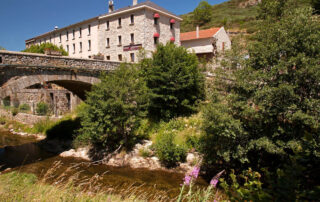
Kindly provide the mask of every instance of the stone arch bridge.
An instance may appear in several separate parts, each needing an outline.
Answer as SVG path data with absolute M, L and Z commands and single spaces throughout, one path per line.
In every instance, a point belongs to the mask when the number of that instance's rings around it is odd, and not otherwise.
M 51 56 L 40 54 L 5 51 L 0 51 L 0 100 L 2 100 L 24 90 L 36 85 L 51 84 L 56 84 L 71 92 L 76 95 L 81 99 L 85 99 L 85 92 L 90 90 L 92 85 L 100 81 L 99 78 L 102 72 L 108 72 L 113 70 L 119 66 L 120 62 L 114 62 L 98 60 L 73 58 L 62 56 Z

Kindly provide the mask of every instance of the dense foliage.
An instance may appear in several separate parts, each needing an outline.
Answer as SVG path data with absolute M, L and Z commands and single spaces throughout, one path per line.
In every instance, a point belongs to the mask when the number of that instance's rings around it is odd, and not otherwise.
M 197 103 L 204 98 L 204 78 L 198 68 L 198 61 L 196 55 L 188 53 L 186 49 L 182 47 L 177 47 L 175 44 L 169 43 L 166 45 L 159 44 L 151 59 L 144 59 L 142 63 L 144 74 L 147 84 L 147 86 L 150 90 L 150 96 L 149 115 L 154 118 L 157 119 L 169 120 L 171 118 L 190 114 L 196 111 Z
M 149 102 L 147 97 L 148 93 L 144 80 L 140 76 L 140 72 L 138 68 L 132 65 L 126 64 L 121 64 L 119 68 L 113 72 L 101 77 L 101 83 L 97 84 L 92 87 L 92 91 L 87 94 L 86 106 L 81 114 L 81 124 L 80 135 L 77 137 L 78 141 L 90 142 L 94 144 L 102 145 L 111 150 L 116 149 L 119 145 L 128 144 L 133 137 L 133 131 L 138 127 L 140 119 L 146 116 L 146 104 Z
M 180 145 L 176 145 L 174 142 L 175 137 L 174 133 L 170 132 L 164 132 L 159 134 L 158 134 L 155 141 L 154 148 L 159 159 L 164 165 L 168 167 L 172 167 L 176 166 L 178 162 L 184 162 L 186 157 L 186 148 Z
M 316 15 L 317 14 L 320 14 L 320 1 L 318 0 L 312 0 L 312 5 L 315 10 Z
M 198 25 L 202 25 L 209 22 L 211 20 L 212 16 L 212 8 L 210 4 L 206 1 L 202 0 L 199 4 L 197 8 L 193 11 L 194 15 L 194 19 L 196 24 Z
M 281 184 L 291 185 L 282 190 L 282 197 L 294 197 L 298 195 L 302 197 L 308 197 L 308 193 L 320 178 L 319 174 L 315 168 L 319 167 L 320 161 L 320 119 L 320 48 L 320 24 L 312 18 L 312 8 L 292 8 L 289 1 L 284 7 L 283 11 L 279 13 L 279 20 L 267 17 L 261 27 L 249 49 L 249 57 L 244 66 L 233 74 L 234 82 L 226 83 L 228 95 L 218 99 L 221 94 L 213 95 L 212 101 L 204 112 L 204 126 L 205 134 L 203 139 L 205 159 L 209 165 L 213 165 L 217 162 L 223 162 L 224 167 L 244 169 L 249 166 L 260 171 L 267 167 L 273 180 L 272 186 L 274 190 Z
M 48 49 L 61 52 L 63 56 L 68 56 L 68 52 L 64 50 L 62 46 L 59 47 L 51 43 L 43 43 L 40 45 L 32 45 L 28 48 L 27 48 L 21 52 L 39 53 L 44 54 L 45 50 Z

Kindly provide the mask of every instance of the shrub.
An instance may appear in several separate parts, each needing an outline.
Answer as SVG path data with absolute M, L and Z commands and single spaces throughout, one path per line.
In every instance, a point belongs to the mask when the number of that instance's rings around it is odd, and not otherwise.
M 39 45 L 32 45 L 28 48 L 22 51 L 22 52 L 39 53 L 44 54 L 44 53 L 46 49 L 50 49 L 55 51 L 59 51 L 61 52 L 63 56 L 68 56 L 68 52 L 64 50 L 62 46 L 59 47 L 51 43 L 43 43 Z
M 140 156 L 145 158 L 150 157 L 152 156 L 152 152 L 148 149 L 143 147 L 144 148 L 139 149 L 139 154 Z
M 173 133 L 168 132 L 164 132 L 157 135 L 154 146 L 155 152 L 157 156 L 164 165 L 168 167 L 172 167 L 177 166 L 178 161 L 179 162 L 184 162 L 186 157 L 186 149 L 183 147 L 175 144 L 174 141 L 175 138 Z
M 11 106 L 11 102 L 10 97 L 7 97 L 3 99 L 3 105 L 6 107 L 10 107 Z
M 83 112 L 80 114 L 82 127 L 79 131 L 79 135 L 76 140 L 78 143 L 82 141 L 102 145 L 109 150 L 113 150 L 117 148 L 121 145 L 127 146 L 131 145 L 135 139 L 134 132 L 139 126 L 140 121 L 146 116 L 146 104 L 149 102 L 147 97 L 148 93 L 144 80 L 140 76 L 140 70 L 135 66 L 128 64 L 121 64 L 120 67 L 113 72 L 101 77 L 101 83 L 93 86 L 92 91 L 88 93 L 85 107 Z
M 19 109 L 15 107 L 16 108 L 12 108 L 11 112 L 13 116 L 15 116 L 19 113 Z
M 41 134 L 45 134 L 47 130 L 51 127 L 52 127 L 52 126 L 54 122 L 52 121 L 47 117 L 46 119 L 42 120 L 39 121 L 34 124 L 31 130 L 32 133 Z
M 39 102 L 36 107 L 36 113 L 39 115 L 43 116 L 48 114 L 49 108 L 48 104 L 47 104 L 43 102 Z
M 20 111 L 27 112 L 31 110 L 29 109 L 31 109 L 29 105 L 25 103 L 25 104 L 20 105 L 19 108 Z
M 150 90 L 150 95 L 149 116 L 157 120 L 161 119 L 168 120 L 174 117 L 189 115 L 197 110 L 197 105 L 204 97 L 204 78 L 198 68 L 198 61 L 195 54 L 189 54 L 186 49 L 182 47 L 178 47 L 171 42 L 166 45 L 159 44 L 151 59 L 144 59 L 140 64 L 142 67 L 147 85 Z

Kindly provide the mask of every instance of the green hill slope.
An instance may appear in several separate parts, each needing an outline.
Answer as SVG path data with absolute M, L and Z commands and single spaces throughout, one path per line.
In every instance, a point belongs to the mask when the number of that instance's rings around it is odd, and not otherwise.
M 258 14 L 258 5 L 257 7 L 258 0 L 229 0 L 229 1 L 219 4 L 212 6 L 212 11 L 213 15 L 211 21 L 202 26 L 201 29 L 205 29 L 213 27 L 224 26 L 228 29 L 237 29 L 246 30 L 250 33 L 256 31 L 257 24 L 260 23 L 255 19 Z M 195 30 L 196 26 L 193 19 L 193 12 L 180 16 L 184 19 L 181 25 L 181 32 L 186 32 Z M 308 4 L 310 0 L 296 0 L 301 4 Z

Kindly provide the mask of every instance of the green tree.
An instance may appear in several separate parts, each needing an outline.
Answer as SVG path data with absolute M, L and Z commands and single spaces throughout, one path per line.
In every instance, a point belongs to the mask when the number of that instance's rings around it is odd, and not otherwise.
M 249 49 L 249 58 L 243 67 L 233 74 L 235 81 L 228 84 L 229 94 L 220 101 L 212 102 L 204 113 L 205 120 L 204 129 L 206 133 L 204 142 L 206 149 L 215 148 L 214 152 L 209 153 L 204 150 L 208 159 L 213 163 L 217 160 L 222 160 L 232 166 L 250 164 L 255 168 L 269 167 L 270 168 L 281 167 L 290 160 L 292 154 L 301 153 L 301 157 L 309 154 L 309 158 L 319 162 L 320 128 L 319 122 L 320 118 L 320 56 L 320 24 L 312 18 L 312 9 L 306 8 L 286 9 L 279 21 L 267 22 L 268 26 L 264 26 L 255 37 L 256 41 L 252 43 Z
M 44 54 L 44 53 L 46 49 L 50 49 L 55 51 L 59 51 L 61 52 L 63 56 L 68 56 L 68 52 L 64 50 L 62 46 L 59 47 L 51 43 L 43 43 L 40 45 L 32 45 L 28 48 L 27 48 L 21 52 L 39 53 Z
M 178 47 L 172 43 L 168 43 L 167 45 L 160 44 L 151 59 L 146 59 L 141 62 L 141 65 L 144 71 L 146 81 L 151 93 L 150 96 L 149 115 L 154 118 L 167 120 L 171 118 L 183 115 L 188 115 L 196 111 L 197 102 L 204 98 L 204 78 L 198 68 L 198 61 L 196 55 L 188 53 L 186 49 L 182 47 Z
M 138 127 L 140 119 L 146 116 L 146 105 L 148 101 L 147 97 L 148 93 L 144 80 L 140 76 L 140 72 L 138 68 L 132 65 L 126 64 L 121 64 L 119 68 L 113 72 L 101 77 L 101 83 L 97 84 L 92 87 L 92 91 L 88 93 L 85 107 L 83 112 L 80 114 L 82 127 L 79 131 L 79 135 L 76 141 L 81 142 L 88 142 L 106 147 L 110 152 L 121 145 L 127 146 L 134 137 L 133 134 L 135 128 Z
M 4 47 L 0 46 L 0 50 L 6 50 Z
M 210 22 L 210 21 L 212 17 L 212 6 L 206 1 L 202 0 L 194 11 L 193 13 L 194 15 L 194 20 L 196 24 L 201 25 L 206 24 L 204 23 Z

